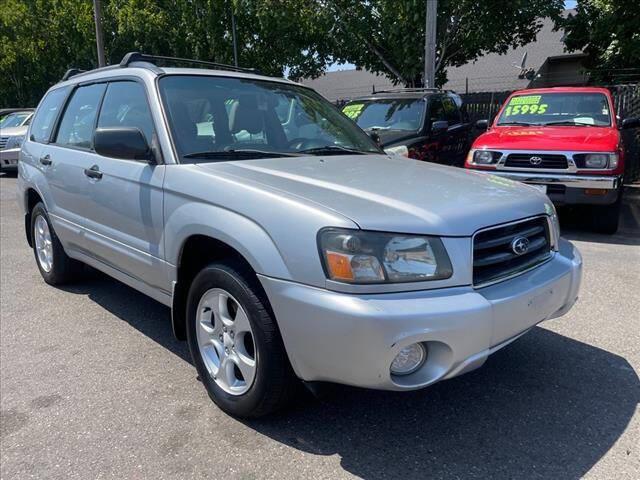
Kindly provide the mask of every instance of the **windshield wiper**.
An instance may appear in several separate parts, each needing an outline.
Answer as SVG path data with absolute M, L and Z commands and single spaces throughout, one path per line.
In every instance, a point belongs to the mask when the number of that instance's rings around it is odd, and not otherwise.
M 298 151 L 297 153 L 301 154 L 322 155 L 331 155 L 354 154 L 372 154 L 377 152 L 364 151 L 362 150 L 353 149 L 336 145 L 328 145 L 320 147 L 316 147 Z
M 498 123 L 498 126 L 512 125 L 521 126 L 527 126 L 538 125 L 540 124 L 535 124 L 524 122 L 512 121 L 514 122 L 502 122 Z
M 255 149 L 226 149 L 228 150 L 194 152 L 183 155 L 184 158 L 207 159 L 217 159 L 226 160 L 245 159 L 272 158 L 298 156 L 294 153 L 289 153 L 259 150 Z
M 576 122 L 569 120 L 564 120 L 560 121 L 557 121 L 549 122 L 542 124 L 543 126 L 556 125 L 578 126 L 591 126 L 589 127 L 598 126 L 593 124 L 580 122 Z

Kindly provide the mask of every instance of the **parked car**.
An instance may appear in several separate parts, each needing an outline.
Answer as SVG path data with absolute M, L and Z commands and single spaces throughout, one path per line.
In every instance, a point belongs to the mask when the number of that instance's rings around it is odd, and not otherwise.
M 476 139 L 467 157 L 465 167 L 531 184 L 548 195 L 556 205 L 590 205 L 592 209 L 591 219 L 596 230 L 613 234 L 618 228 L 622 194 L 625 152 L 620 129 L 639 127 L 640 120 L 636 118 L 617 120 L 613 98 L 606 88 L 579 87 L 564 87 L 516 91 L 506 100 L 491 127 Z M 487 129 L 489 121 L 483 119 L 477 123 L 478 128 Z
M 28 126 L 33 115 L 33 109 L 25 109 L 21 110 L 9 109 L 7 114 L 2 117 L 0 121 L 0 169 L 4 171 L 7 170 L 16 170 L 20 148 L 26 134 Z
M 414 159 L 462 167 L 470 144 L 470 135 L 471 127 L 466 113 L 463 108 L 461 97 L 452 92 L 433 89 L 400 89 L 396 90 L 375 92 L 368 96 L 353 100 L 344 105 L 342 111 L 368 133 L 378 136 L 381 144 L 387 152 L 399 154 Z
M 560 237 L 554 207 L 545 195 L 520 183 L 386 154 L 359 128 L 313 90 L 287 80 L 264 77 L 240 69 L 210 64 L 208 69 L 156 67 L 154 57 L 131 52 L 118 65 L 71 76 L 51 88 L 39 104 L 19 161 L 18 196 L 25 215 L 26 236 L 43 279 L 51 285 L 78 280 L 79 265 L 87 263 L 172 308 L 172 323 L 176 337 L 187 340 L 196 369 L 212 400 L 228 413 L 244 417 L 265 415 L 286 404 L 299 378 L 307 382 L 326 381 L 384 390 L 415 390 L 482 366 L 487 357 L 544 320 L 566 314 L 578 296 L 582 262 L 577 248 Z

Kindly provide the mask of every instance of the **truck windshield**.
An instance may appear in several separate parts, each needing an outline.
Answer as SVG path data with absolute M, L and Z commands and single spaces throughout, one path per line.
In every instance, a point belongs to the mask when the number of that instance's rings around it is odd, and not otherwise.
M 170 75 L 160 79 L 159 88 L 177 150 L 183 162 L 206 162 L 307 155 L 348 155 L 366 153 L 383 153 L 368 135 L 343 116 L 335 107 L 312 90 L 285 83 L 265 81 L 248 78 L 238 78 L 198 75 Z
M 497 125 L 532 125 L 541 126 L 550 125 L 583 126 L 611 126 L 610 106 L 606 96 L 600 93 L 558 93 L 519 95 L 511 97 L 500 115 Z
M 12 113 L 3 118 L 0 122 L 0 128 L 7 128 L 16 127 L 24 125 L 28 125 L 28 122 L 25 122 L 31 114 L 31 112 L 20 112 L 18 113 Z
M 360 101 L 355 101 L 349 103 L 343 107 L 343 113 L 354 121 L 363 129 L 380 130 L 395 130 L 416 131 L 420 129 L 425 109 L 425 102 L 421 99 L 376 99 L 378 100 Z

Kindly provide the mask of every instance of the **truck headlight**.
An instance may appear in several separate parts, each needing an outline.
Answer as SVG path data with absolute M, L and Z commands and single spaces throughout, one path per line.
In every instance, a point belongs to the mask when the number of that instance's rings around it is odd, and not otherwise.
M 401 145 L 397 146 L 386 148 L 383 150 L 388 154 L 395 154 L 409 158 L 409 151 L 407 146 Z
M 453 274 L 450 260 L 440 238 L 429 236 L 406 235 L 334 228 L 328 228 L 319 232 L 319 247 L 328 279 L 342 282 L 366 284 L 377 283 L 397 283 L 447 279 Z
M 475 150 L 472 154 L 472 163 L 483 165 L 488 165 L 496 163 L 501 156 L 501 152 L 492 151 L 488 150 Z
M 13 136 L 8 138 L 5 148 L 6 149 L 20 148 L 25 138 L 24 134 L 21 136 Z
M 601 169 L 607 169 L 605 168 L 613 169 L 617 168 L 618 164 L 618 155 L 614 153 L 596 153 L 592 154 L 584 154 L 584 168 Z

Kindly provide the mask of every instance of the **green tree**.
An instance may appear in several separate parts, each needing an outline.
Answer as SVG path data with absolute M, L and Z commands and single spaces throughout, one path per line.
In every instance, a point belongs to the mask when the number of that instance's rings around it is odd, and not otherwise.
M 589 56 L 584 64 L 592 70 L 592 78 L 599 81 L 620 81 L 640 79 L 640 2 L 629 0 L 579 0 L 576 7 L 576 14 L 561 20 L 557 23 L 566 30 L 565 42 L 569 51 L 582 50 Z
M 424 0 L 376 0 L 360 1 L 338 0 L 316 0 L 335 20 L 335 25 L 329 36 L 335 43 L 334 53 L 338 60 L 353 63 L 374 72 L 384 74 L 399 83 L 418 86 L 422 84 L 426 4 Z M 446 67 L 458 66 L 474 60 L 486 53 L 505 53 L 509 48 L 526 44 L 534 40 L 542 25 L 541 19 L 548 17 L 557 19 L 562 11 L 564 2 L 560 0 L 438 0 L 436 67 L 437 82 L 442 85 L 446 80 Z

